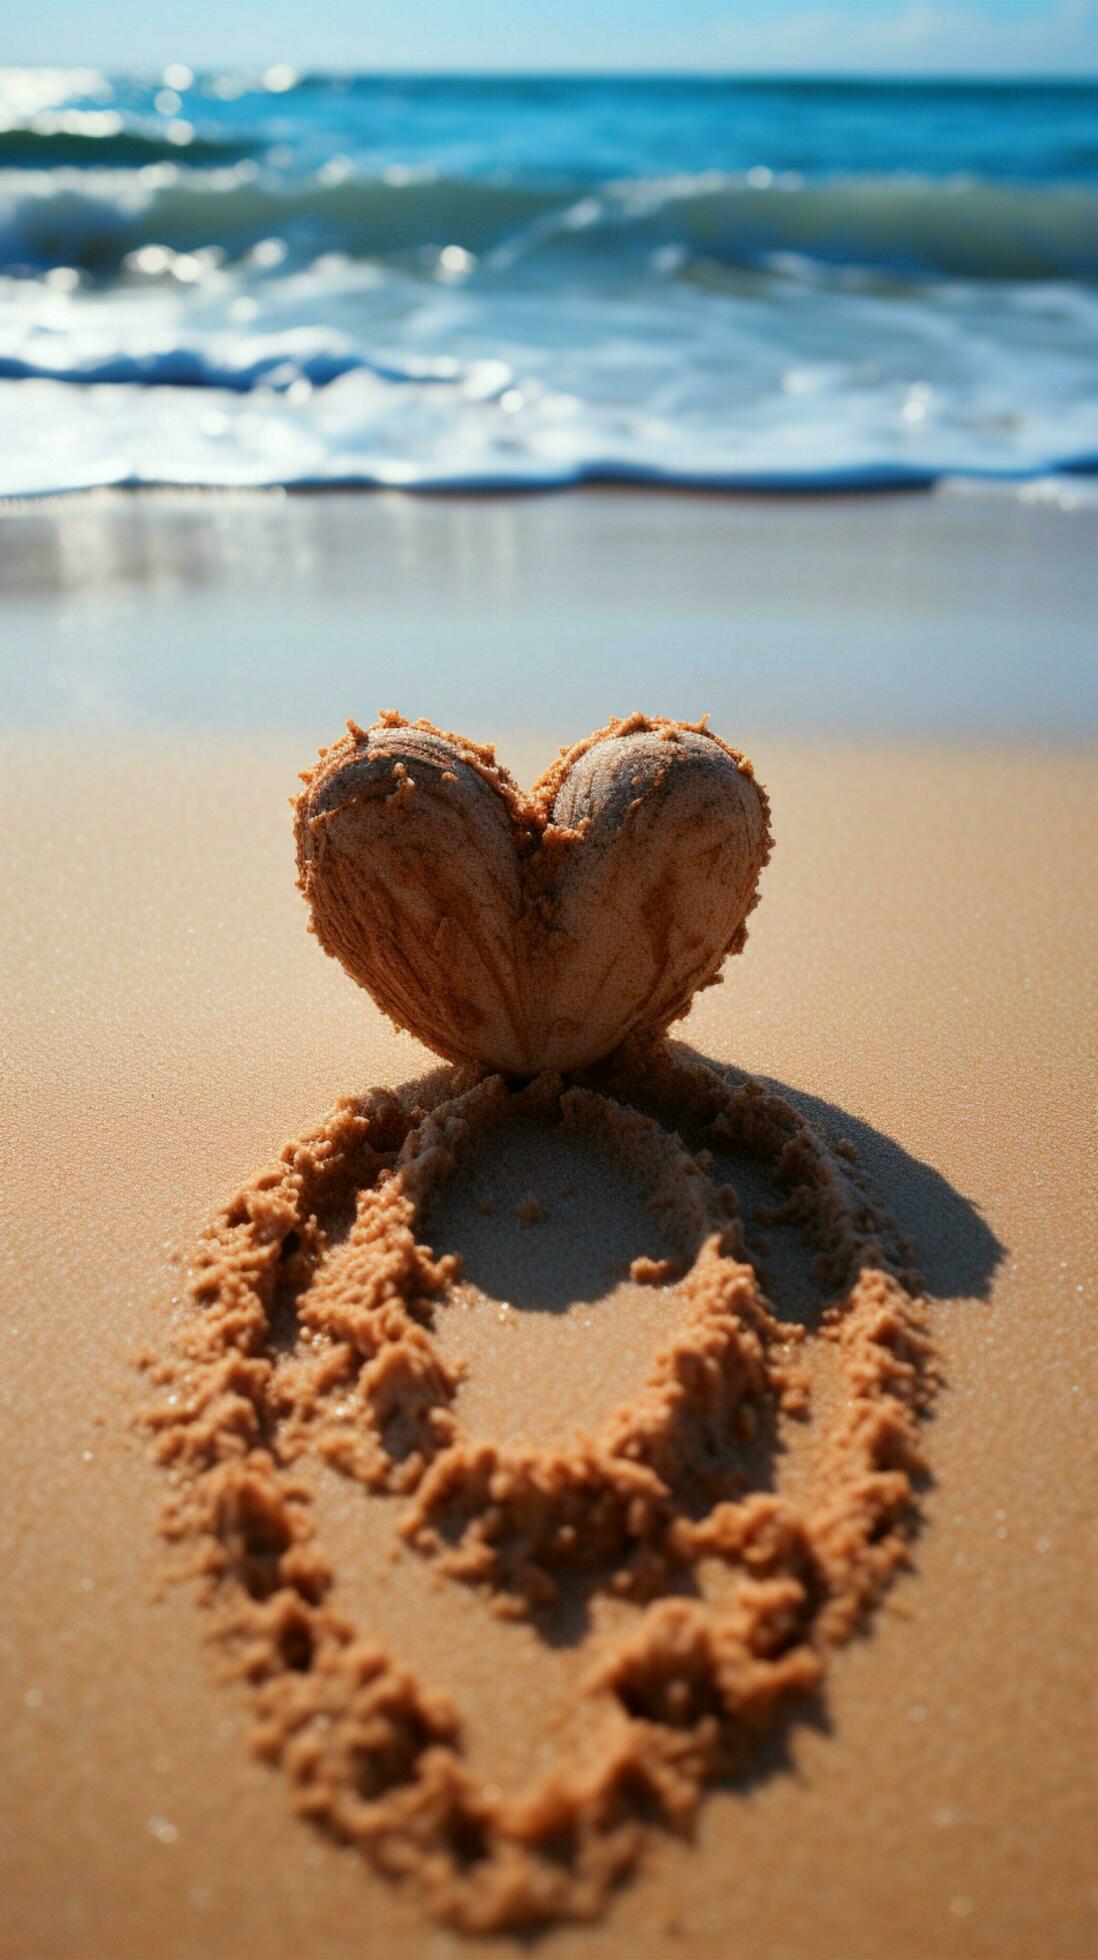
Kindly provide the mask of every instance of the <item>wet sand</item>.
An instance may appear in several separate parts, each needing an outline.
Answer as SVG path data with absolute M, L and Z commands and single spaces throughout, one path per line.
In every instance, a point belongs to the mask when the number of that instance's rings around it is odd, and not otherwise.
M 946 1381 L 925 1441 L 933 1475 L 913 1563 L 867 1632 L 831 1663 L 822 1700 L 762 1750 L 752 1774 L 706 1799 L 692 1846 L 663 1836 L 598 1926 L 549 1932 L 540 1950 L 560 1956 L 954 1956 L 1082 1959 L 1096 1941 L 1088 1826 L 1096 1794 L 1085 1725 L 1092 1682 L 1093 1355 L 1092 1075 L 1086 1046 L 1095 770 L 1085 751 L 1030 746 L 795 740 L 724 716 L 720 731 L 752 751 L 772 798 L 777 844 L 745 954 L 678 1032 L 699 1054 L 756 1072 L 854 1141 L 884 1203 L 917 1242 Z M 315 731 L 234 734 L 211 708 L 203 732 L 15 733 L 3 749 L 14 1087 L 7 1111 L 3 1427 L 4 1670 L 10 1699 L 2 1950 L 14 1960 L 271 1960 L 271 1956 L 455 1955 L 464 1942 L 291 1815 L 284 1783 L 248 1752 L 246 1704 L 203 1641 L 203 1612 L 185 1588 L 160 1589 L 163 1480 L 130 1423 L 143 1392 L 132 1357 L 162 1347 L 195 1233 L 212 1209 L 342 1095 L 409 1081 L 436 1065 L 408 1036 L 396 1035 L 307 936 L 293 872 L 288 802 Z M 489 1616 L 474 1593 L 384 1561 L 392 1520 L 334 1481 L 318 1497 L 355 1609 L 478 1708 L 500 1776 L 527 1770 L 528 1738 L 573 1693 L 575 1654 Z M 542 1274 L 560 1313 L 517 1335 L 535 1368 L 554 1367 L 553 1406 L 596 1416 L 621 1387 L 613 1368 L 629 1298 L 602 1299 L 589 1248 L 608 1220 L 624 1245 L 635 1229 L 632 1193 L 588 1175 L 578 1217 L 541 1241 Z M 476 1409 L 508 1400 L 488 1350 L 506 1267 L 471 1229 L 457 1191 L 440 1210 L 438 1235 L 472 1259 L 482 1300 Z M 505 760 L 527 782 L 550 759 L 551 738 L 493 725 Z M 574 1336 L 592 1301 L 609 1309 L 590 1346 Z M 635 1335 L 623 1356 L 626 1386 L 644 1358 Z M 392 697 L 409 714 L 422 709 L 404 676 Z
M 456 498 L 177 492 L 99 494 L 0 507 L 0 581 L 6 629 L 0 645 L 3 720 L 44 730 L 280 729 L 308 744 L 331 740 L 350 713 L 366 725 L 387 705 L 485 741 L 530 732 L 542 740 L 539 758 L 633 708 L 711 721 L 737 739 L 760 732 L 982 740 L 1018 735 L 1074 740 L 1098 732 L 1098 687 L 1090 645 L 1098 603 L 1098 504 L 1065 487 L 1046 497 L 952 494 L 769 500 L 622 491 L 553 496 Z

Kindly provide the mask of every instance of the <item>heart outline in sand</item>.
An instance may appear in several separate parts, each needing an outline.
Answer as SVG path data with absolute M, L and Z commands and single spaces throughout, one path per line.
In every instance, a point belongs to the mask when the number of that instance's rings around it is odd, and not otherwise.
M 747 1739 L 822 1680 L 828 1651 L 852 1637 L 906 1558 L 922 1461 L 917 1430 L 935 1381 L 923 1315 L 860 1174 L 789 1104 L 748 1079 L 734 1083 L 656 1040 L 617 1055 L 577 1106 L 629 1130 L 655 1119 L 651 1133 L 689 1215 L 709 1182 L 692 1150 L 707 1139 L 765 1164 L 788 1194 L 787 1217 L 819 1245 L 831 1302 L 824 1319 L 846 1390 L 827 1404 L 814 1475 L 800 1498 L 761 1488 L 703 1494 L 711 1451 L 790 1392 L 796 1397 L 797 1328 L 772 1319 L 719 1188 L 701 1203 L 712 1224 L 682 1285 L 686 1325 L 657 1352 L 644 1391 L 597 1435 L 535 1450 L 450 1428 L 448 1373 L 430 1338 L 434 1304 L 445 1310 L 452 1262 L 418 1242 L 420 1203 L 470 1129 L 510 1099 L 575 1102 L 558 1077 L 515 1091 L 496 1078 L 440 1080 L 427 1112 L 383 1091 L 342 1105 L 229 1200 L 195 1251 L 192 1316 L 152 1377 L 167 1393 L 144 1417 L 174 1478 L 161 1529 L 181 1550 L 180 1574 L 202 1575 L 213 1636 L 251 1686 L 259 1753 L 283 1767 L 299 1814 L 414 1887 L 429 1913 L 468 1932 L 514 1930 L 599 1915 L 658 1827 L 689 1831 L 706 1786 L 742 1760 Z M 598 1636 L 576 1686 L 584 1718 L 580 1738 L 514 1790 L 485 1785 L 467 1760 L 459 1701 L 347 1615 L 313 1510 L 307 1459 L 318 1456 L 369 1492 L 400 1491 L 412 1501 L 400 1535 L 442 1573 L 484 1591 L 499 1612 L 539 1610 L 565 1574 L 631 1601 L 630 1625 Z M 355 1198 L 356 1270 L 332 1273 L 325 1217 L 340 1218 Z M 419 1461 L 386 1448 L 391 1414 L 427 1415 Z M 273 1333 L 282 1287 L 290 1285 L 306 1339 L 293 1355 Z M 693 1588 L 690 1573 L 715 1561 L 729 1569 L 731 1589 Z
M 714 983 L 727 956 L 741 951 L 771 843 L 768 800 L 748 760 L 705 726 L 637 715 L 610 724 L 567 750 L 526 794 L 485 746 L 388 713 L 369 731 L 354 725 L 307 773 L 294 810 L 299 879 L 319 942 L 394 1020 L 439 1054 L 521 1077 L 590 1065 L 639 1031 L 661 1031 L 686 1012 L 697 989 Z

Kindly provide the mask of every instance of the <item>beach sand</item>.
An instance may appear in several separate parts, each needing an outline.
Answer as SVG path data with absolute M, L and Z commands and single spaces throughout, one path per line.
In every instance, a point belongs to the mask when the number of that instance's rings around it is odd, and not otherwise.
M 1020 652 L 1039 599 L 1003 542 L 1014 508 L 902 499 L 824 511 L 605 497 L 477 507 L 346 500 L 111 500 L 4 517 L 8 659 L 21 677 L 2 754 L 13 1088 L 6 1111 L 2 1643 L 9 1704 L 1 1951 L 12 1960 L 261 1960 L 461 1953 L 461 1938 L 292 1816 L 283 1780 L 250 1754 L 242 1691 L 220 1679 L 194 1596 L 161 1582 L 163 1481 L 132 1421 L 146 1390 L 133 1357 L 164 1348 L 194 1236 L 210 1211 L 341 1096 L 411 1081 L 435 1064 L 319 954 L 294 885 L 288 799 L 320 739 L 390 703 L 492 740 L 523 781 L 611 708 L 700 713 L 752 754 L 772 799 L 777 844 L 745 954 L 675 1032 L 699 1054 L 758 1073 L 853 1142 L 891 1214 L 916 1241 L 946 1383 L 925 1438 L 932 1476 L 913 1559 L 866 1633 L 831 1662 L 820 1701 L 761 1747 L 752 1775 L 706 1798 L 692 1844 L 661 1836 L 600 1924 L 548 1932 L 539 1949 L 553 1955 L 922 1960 L 925 1955 L 1081 1960 L 1098 1938 L 1089 1839 L 1096 1787 L 1086 1727 L 1093 1672 L 1093 1083 L 1087 1046 L 1096 778 L 1090 753 L 1024 732 L 1040 651 Z M 335 1483 L 319 1499 L 355 1613 L 463 1698 L 499 1775 L 521 1773 L 574 1688 L 576 1656 L 490 1618 L 479 1599 L 408 1560 L 389 1566 L 376 1504 Z M 822 733 L 788 679 L 794 648 L 887 645 L 903 591 L 929 593 L 936 646 L 970 628 L 975 665 L 1003 662 L 998 704 L 921 717 L 901 694 Z M 567 572 L 561 528 L 584 526 L 569 605 L 626 642 L 624 595 L 642 613 L 661 576 L 634 540 L 658 510 L 677 541 L 695 519 L 693 611 L 678 591 L 683 559 L 666 545 L 663 592 L 682 634 L 658 673 L 654 639 L 635 673 L 609 656 L 596 688 L 563 659 L 568 686 L 491 694 L 490 657 L 549 602 L 543 543 Z M 548 1237 L 548 1262 L 569 1312 L 536 1332 L 550 1415 L 594 1416 L 645 1357 L 618 1301 L 590 1345 L 574 1339 L 592 1233 L 633 1231 L 629 1194 L 593 1184 L 579 1232 Z M 425 564 L 463 565 L 504 528 L 511 558 L 488 573 L 489 656 L 440 702 L 408 646 L 446 648 L 450 624 Z M 802 539 L 818 518 L 845 561 L 814 560 L 775 597 L 743 716 L 735 714 L 736 673 L 712 658 L 713 634 L 741 631 L 731 562 L 756 609 L 782 523 Z M 1093 560 L 1093 518 L 1030 510 L 1016 540 L 1056 536 L 1045 561 L 1065 601 L 1045 639 L 1063 707 Z M 245 511 L 237 541 L 267 527 L 266 673 L 256 627 L 263 564 L 231 556 L 224 518 Z M 484 1337 L 477 1420 L 498 1417 L 510 1391 Z M 382 537 L 379 613 L 389 672 L 371 638 L 368 567 Z M 159 698 L 138 658 L 170 617 Z M 455 604 L 455 632 L 471 645 L 477 589 Z M 351 603 L 366 676 L 351 669 Z M 273 656 L 309 617 L 314 637 Z M 527 1382 L 514 1422 L 538 1418 Z M 442 1210 L 455 1246 L 469 1221 Z

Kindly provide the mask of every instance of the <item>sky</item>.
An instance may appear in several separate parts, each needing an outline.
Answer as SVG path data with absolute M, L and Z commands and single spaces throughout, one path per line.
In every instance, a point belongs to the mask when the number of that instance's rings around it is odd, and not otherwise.
M 560 0 L 324 0 L 322 5 L 302 6 L 301 0 L 186 0 L 161 8 L 142 0 L 36 0 L 36 4 L 5 9 L 0 58 L 4 63 L 156 69 L 172 61 L 207 68 L 289 63 L 297 68 L 445 72 L 706 72 L 1025 76 L 1032 73 L 1098 76 L 1098 0 Z

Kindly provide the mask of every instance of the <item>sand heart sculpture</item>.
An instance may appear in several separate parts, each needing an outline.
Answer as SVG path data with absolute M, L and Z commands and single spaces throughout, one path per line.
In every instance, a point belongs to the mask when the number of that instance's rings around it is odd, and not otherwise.
M 349 723 L 347 736 L 322 753 L 295 805 L 299 885 L 310 905 L 315 935 L 392 1018 L 440 1055 L 521 1076 L 588 1066 L 640 1031 L 661 1032 L 686 1011 L 696 990 L 714 982 L 726 957 L 742 948 L 770 845 L 768 801 L 747 759 L 699 724 L 635 715 L 609 724 L 570 749 L 524 794 L 490 749 L 390 712 L 368 731 Z

